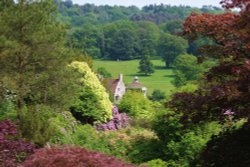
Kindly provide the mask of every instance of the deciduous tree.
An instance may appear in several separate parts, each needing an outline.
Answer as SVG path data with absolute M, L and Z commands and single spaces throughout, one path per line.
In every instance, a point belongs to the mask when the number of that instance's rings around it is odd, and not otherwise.
M 180 37 L 173 35 L 165 33 L 160 37 L 158 47 L 158 55 L 162 57 L 162 58 L 165 62 L 167 68 L 168 67 L 169 68 L 172 63 L 173 63 L 175 59 L 178 55 L 186 53 L 187 47 L 188 49 L 188 44 L 186 40 Z
M 196 122 L 202 120 L 212 118 L 218 119 L 221 118 L 225 118 L 223 113 L 228 110 L 233 111 L 237 117 L 249 117 L 250 115 L 249 109 L 250 103 L 250 74 L 250 43 L 249 45 L 250 37 L 249 35 L 250 31 L 250 5 L 249 0 L 225 0 L 221 2 L 225 8 L 229 9 L 237 7 L 241 9 L 239 13 L 233 13 L 229 12 L 217 15 L 209 14 L 193 14 L 187 18 L 184 25 L 185 33 L 188 37 L 194 39 L 200 36 L 203 36 L 213 40 L 217 44 L 202 49 L 209 56 L 219 58 L 219 65 L 212 68 L 206 76 L 205 84 L 195 93 L 191 94 L 185 93 L 176 94 L 172 103 L 177 108 L 185 113 L 184 119 L 186 120 L 190 119 Z

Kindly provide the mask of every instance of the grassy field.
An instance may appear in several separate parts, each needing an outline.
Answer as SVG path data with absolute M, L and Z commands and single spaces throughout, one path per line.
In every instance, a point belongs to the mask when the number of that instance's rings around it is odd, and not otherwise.
M 123 74 L 125 84 L 130 84 L 133 80 L 134 76 L 138 76 L 139 77 L 139 81 L 148 88 L 148 94 L 150 95 L 154 89 L 159 89 L 169 94 L 172 89 L 174 89 L 174 87 L 171 82 L 174 78 L 173 73 L 171 69 L 166 69 L 164 68 L 164 64 L 165 63 L 160 60 L 152 60 L 153 63 L 155 67 L 155 73 L 154 73 L 150 76 L 145 76 L 141 74 L 137 73 L 138 72 L 138 68 L 139 60 L 125 61 L 112 61 L 94 60 L 94 70 L 95 70 L 100 67 L 102 67 L 106 68 L 108 72 L 112 74 L 113 78 L 117 78 L 120 73 Z

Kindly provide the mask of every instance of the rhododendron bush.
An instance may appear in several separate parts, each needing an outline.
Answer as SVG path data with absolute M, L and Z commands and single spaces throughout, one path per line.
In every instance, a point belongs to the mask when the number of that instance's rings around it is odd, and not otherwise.
M 109 122 L 101 124 L 97 126 L 97 130 L 104 130 L 102 131 L 111 130 L 117 130 L 122 128 L 126 128 L 129 124 L 129 118 L 126 113 L 119 113 L 119 111 L 118 107 L 114 106 L 112 110 L 112 115 L 113 117 Z
M 77 147 L 63 146 L 59 147 L 45 148 L 40 149 L 34 154 L 29 157 L 23 164 L 24 167 L 132 167 L 135 165 L 131 165 L 124 162 L 114 157 L 110 156 L 100 153 L 92 151 L 89 151 L 85 149 Z

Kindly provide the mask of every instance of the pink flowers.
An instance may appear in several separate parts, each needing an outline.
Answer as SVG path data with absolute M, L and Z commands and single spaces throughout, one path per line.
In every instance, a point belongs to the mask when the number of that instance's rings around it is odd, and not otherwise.
M 231 116 L 235 114 L 235 112 L 234 112 L 230 109 L 226 110 L 223 114 L 229 116 Z

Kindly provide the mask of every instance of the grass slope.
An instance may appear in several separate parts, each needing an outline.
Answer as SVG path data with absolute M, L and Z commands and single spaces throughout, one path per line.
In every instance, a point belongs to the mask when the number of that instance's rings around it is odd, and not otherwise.
M 117 78 L 120 73 L 123 74 L 126 85 L 132 82 L 135 75 L 139 77 L 139 81 L 148 88 L 148 95 L 152 95 L 151 94 L 154 89 L 159 89 L 169 94 L 171 90 L 175 89 L 174 88 L 173 84 L 170 82 L 174 79 L 173 72 L 171 69 L 167 69 L 164 67 L 164 63 L 160 60 L 152 60 L 153 63 L 155 67 L 155 73 L 154 73 L 150 76 L 144 76 L 143 74 L 139 74 L 138 71 L 139 60 L 125 61 L 110 61 L 98 60 L 94 60 L 94 70 L 98 69 L 99 67 L 103 67 L 107 69 L 107 71 L 111 73 L 113 77 L 113 78 Z

